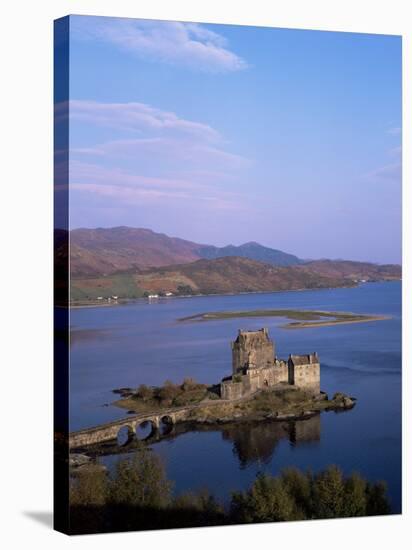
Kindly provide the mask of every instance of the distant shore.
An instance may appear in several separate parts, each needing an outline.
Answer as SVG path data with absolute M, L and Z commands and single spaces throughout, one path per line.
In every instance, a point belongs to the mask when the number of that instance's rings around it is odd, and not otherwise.
M 354 289 L 364 284 L 383 283 L 389 283 L 401 281 L 401 279 L 392 280 L 368 281 L 365 283 L 360 283 L 350 286 L 346 286 L 313 288 L 286 289 L 267 291 L 268 290 L 258 291 L 236 292 L 220 293 L 176 294 L 172 296 L 159 296 L 159 298 L 151 299 L 146 297 L 130 298 L 120 298 L 115 301 L 108 302 L 107 299 L 105 301 L 89 300 L 80 300 L 70 303 L 69 308 L 74 309 L 100 307 L 111 307 L 139 302 L 156 303 L 164 300 L 198 298 L 205 298 L 215 296 L 235 296 L 257 294 L 269 294 L 289 292 L 325 291 L 340 289 Z M 370 319 L 373 320 L 382 320 L 380 319 Z

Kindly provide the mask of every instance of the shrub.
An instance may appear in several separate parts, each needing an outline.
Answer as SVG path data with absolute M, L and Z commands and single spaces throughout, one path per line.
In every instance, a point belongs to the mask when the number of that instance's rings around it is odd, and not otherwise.
M 189 377 L 184 379 L 182 385 L 181 384 L 181 389 L 184 391 L 189 391 L 195 389 L 196 389 L 201 385 L 192 378 Z
M 178 294 L 183 295 L 192 295 L 195 293 L 190 285 L 179 285 L 178 287 L 177 285 L 177 290 Z
M 131 459 L 120 460 L 117 464 L 114 478 L 111 481 L 109 487 L 109 496 L 111 504 L 119 504 L 131 506 L 154 508 L 164 507 L 170 502 L 172 483 L 167 479 L 163 465 L 159 457 L 147 449 L 144 448 L 133 455 Z
M 178 396 L 180 392 L 180 387 L 170 381 L 166 381 L 163 386 L 159 389 L 158 393 L 158 397 L 162 402 L 171 404 L 174 399 Z
M 108 487 L 107 482 L 107 476 L 104 470 L 93 470 L 91 471 L 79 472 L 78 476 L 72 482 L 70 488 L 70 505 L 80 505 L 85 506 L 89 505 L 98 506 L 104 504 L 106 500 Z
M 136 394 L 136 396 L 144 401 L 148 401 L 148 400 L 152 399 L 154 394 L 153 389 L 144 384 L 141 384 L 138 388 Z

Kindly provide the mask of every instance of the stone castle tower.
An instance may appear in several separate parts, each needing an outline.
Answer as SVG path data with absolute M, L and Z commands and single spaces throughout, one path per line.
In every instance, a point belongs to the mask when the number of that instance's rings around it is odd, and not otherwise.
M 305 355 L 290 355 L 288 361 L 288 374 L 290 384 L 315 393 L 320 393 L 320 365 L 318 356 L 316 352 Z
M 243 331 L 239 330 L 236 340 L 231 343 L 232 349 L 232 370 L 234 375 L 237 374 L 245 373 L 247 369 L 254 368 L 259 368 L 272 366 L 274 361 L 275 349 L 274 343 L 269 337 L 266 327 L 256 331 Z
M 246 395 L 250 395 L 260 390 L 285 384 L 299 388 L 315 395 L 320 393 L 320 366 L 319 359 L 316 353 L 305 355 L 290 355 L 287 361 L 275 357 L 275 343 L 270 339 L 267 328 L 263 328 L 256 331 L 245 331 L 239 330 L 236 340 L 231 343 L 232 351 L 232 375 L 223 379 L 220 385 L 220 393 L 222 398 L 231 400 L 238 399 Z

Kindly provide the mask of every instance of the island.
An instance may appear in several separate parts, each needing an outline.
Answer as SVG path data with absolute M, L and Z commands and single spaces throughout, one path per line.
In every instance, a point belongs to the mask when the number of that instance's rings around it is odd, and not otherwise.
M 98 426 L 74 432 L 69 435 L 70 450 L 80 449 L 117 439 L 120 429 L 128 428 L 130 438 L 134 438 L 139 426 L 150 424 L 152 428 L 147 440 L 157 437 L 162 423 L 171 426 L 178 424 L 218 424 L 236 422 L 305 420 L 323 411 L 352 409 L 357 400 L 337 391 L 331 399 L 320 388 L 320 361 L 316 352 L 302 355 L 290 354 L 287 360 L 278 358 L 275 353 L 275 344 L 270 337 L 267 327 L 253 331 L 239 330 L 236 339 L 231 343 L 232 353 L 232 374 L 222 379 L 220 383 L 213 385 L 200 384 L 191 379 L 186 379 L 179 385 L 167 382 L 161 387 L 149 387 L 141 384 L 137 389 L 121 388 L 113 391 L 121 396 L 114 404 L 127 410 L 129 414 L 126 418 Z
M 289 319 L 293 321 L 280 326 L 282 328 L 292 329 L 301 328 L 311 328 L 344 324 L 360 323 L 390 319 L 388 315 L 358 314 L 360 313 L 308 310 L 280 309 L 264 309 L 262 310 L 220 311 L 199 313 L 194 315 L 177 319 L 181 322 L 211 321 L 238 318 L 269 317 L 276 317 Z

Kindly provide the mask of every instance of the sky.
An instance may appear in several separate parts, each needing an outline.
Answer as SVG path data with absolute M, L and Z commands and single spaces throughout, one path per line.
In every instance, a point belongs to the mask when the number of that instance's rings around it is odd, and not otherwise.
M 71 228 L 128 226 L 145 228 L 201 243 L 223 246 L 253 241 L 306 258 L 339 258 L 387 263 L 401 262 L 401 37 L 392 36 L 80 16 L 70 16 L 70 150 L 69 179 Z

